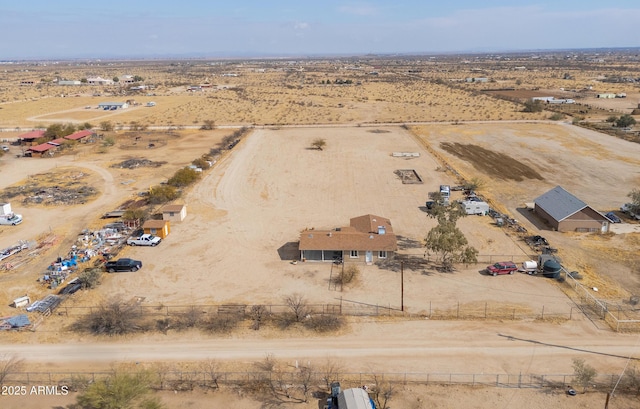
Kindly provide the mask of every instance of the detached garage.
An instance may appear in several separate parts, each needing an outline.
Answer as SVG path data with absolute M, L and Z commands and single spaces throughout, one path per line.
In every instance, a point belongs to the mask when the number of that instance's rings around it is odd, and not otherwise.
M 605 233 L 609 231 L 609 221 L 604 215 L 592 208 L 582 201 L 561 187 L 557 186 L 535 199 L 534 212 L 541 218 L 553 229 L 562 232 L 576 231 L 577 232 L 598 232 Z

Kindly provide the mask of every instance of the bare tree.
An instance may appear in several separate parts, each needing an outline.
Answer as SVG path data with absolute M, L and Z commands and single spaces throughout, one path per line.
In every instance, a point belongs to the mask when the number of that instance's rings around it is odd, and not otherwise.
M 268 318 L 270 314 L 266 307 L 263 305 L 255 305 L 251 307 L 249 315 L 253 322 L 251 328 L 255 330 L 259 330 L 261 326 Z
M 205 378 L 205 385 L 215 389 L 219 389 L 218 379 L 220 376 L 220 366 L 218 362 L 212 359 L 200 363 L 200 368 L 205 374 L 205 376 L 209 378 L 209 383 Z
M 23 364 L 23 360 L 18 358 L 13 355 L 8 355 L 0 355 L 0 386 L 3 385 L 6 378 L 10 373 L 19 371 Z
M 371 389 L 370 394 L 372 396 L 377 408 L 382 409 L 389 409 L 388 403 L 394 395 L 395 391 L 394 387 L 389 381 L 385 380 L 383 376 L 378 374 L 373 374 L 373 380 L 375 385 Z
M 325 363 L 319 370 L 323 381 L 325 382 L 327 391 L 330 391 L 332 382 L 339 382 L 341 379 L 341 374 L 345 369 L 336 362 L 328 358 Z
M 304 296 L 298 293 L 285 297 L 285 303 L 290 310 L 293 315 L 295 322 L 301 322 L 308 316 L 311 311 Z

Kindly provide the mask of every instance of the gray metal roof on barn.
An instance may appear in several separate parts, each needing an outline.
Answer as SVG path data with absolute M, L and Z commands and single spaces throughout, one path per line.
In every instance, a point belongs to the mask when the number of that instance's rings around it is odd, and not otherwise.
M 15 328 L 19 328 L 27 326 L 31 324 L 26 314 L 20 314 L 22 315 L 17 315 L 6 319 L 6 322 Z
M 556 186 L 556 187 L 543 194 L 534 200 L 535 204 L 542 209 L 554 219 L 559 222 L 587 207 L 587 204 L 568 192 L 560 186 Z

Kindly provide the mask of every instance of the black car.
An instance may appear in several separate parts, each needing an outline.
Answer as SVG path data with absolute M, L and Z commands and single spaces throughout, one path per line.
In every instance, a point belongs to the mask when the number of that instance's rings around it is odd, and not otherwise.
M 115 272 L 132 271 L 136 271 L 142 267 L 142 261 L 135 260 L 128 258 L 122 258 L 115 261 L 108 261 L 105 265 L 106 270 L 111 273 Z

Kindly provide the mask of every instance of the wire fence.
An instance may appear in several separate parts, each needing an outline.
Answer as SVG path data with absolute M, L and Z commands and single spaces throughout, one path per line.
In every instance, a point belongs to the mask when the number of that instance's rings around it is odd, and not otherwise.
M 154 388 L 160 390 L 191 390 L 197 387 L 242 386 L 260 380 L 284 382 L 291 385 L 298 385 L 301 373 L 305 373 L 305 381 L 322 391 L 330 382 L 339 381 L 344 388 L 368 385 L 373 386 L 382 382 L 399 385 L 419 384 L 424 385 L 460 385 L 511 388 L 541 388 L 554 387 L 558 388 L 570 386 L 575 382 L 574 374 L 525 374 L 451 373 L 381 372 L 377 373 L 363 372 L 332 373 L 330 379 L 324 371 L 303 372 L 299 371 L 279 372 L 257 371 L 231 372 L 207 370 L 185 371 L 164 370 L 162 366 L 156 368 L 150 367 L 149 371 L 156 376 Z M 4 385 L 50 385 L 67 386 L 72 390 L 76 390 L 91 383 L 113 376 L 115 372 L 10 372 L 4 379 Z M 599 374 L 588 384 L 597 388 L 610 388 L 617 383 L 619 375 L 613 374 Z
M 308 304 L 306 310 L 311 315 L 318 314 L 350 316 L 390 316 L 410 318 L 425 318 L 441 320 L 456 319 L 460 320 L 475 319 L 503 319 L 518 320 L 525 319 L 548 320 L 558 319 L 571 320 L 580 315 L 580 309 L 565 303 L 543 305 L 535 310 L 528 307 L 491 301 L 473 302 L 449 301 L 425 302 L 423 310 L 408 312 L 389 305 L 371 304 L 350 300 L 340 299 L 337 303 L 319 304 Z M 142 316 L 151 319 L 177 318 L 196 312 L 202 317 L 224 314 L 232 314 L 241 318 L 250 318 L 254 307 L 264 307 L 269 314 L 276 316 L 293 312 L 291 306 L 282 304 L 266 304 L 256 305 L 234 304 L 203 304 L 199 305 L 139 305 L 135 307 Z M 80 318 L 93 313 L 104 307 L 98 306 L 60 306 L 56 311 L 57 315 L 74 319 Z
M 564 274 L 565 278 L 564 282 L 574 290 L 574 299 L 580 310 L 586 315 L 606 322 L 611 328 L 617 332 L 640 332 L 640 311 L 634 306 L 625 306 L 596 298 L 589 289 L 580 283 L 563 267 Z

